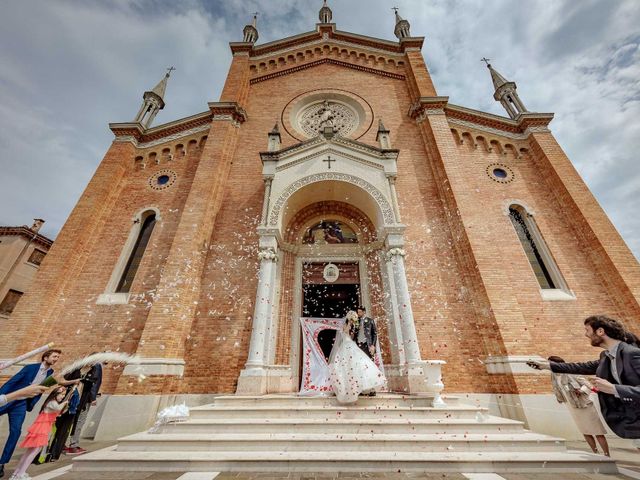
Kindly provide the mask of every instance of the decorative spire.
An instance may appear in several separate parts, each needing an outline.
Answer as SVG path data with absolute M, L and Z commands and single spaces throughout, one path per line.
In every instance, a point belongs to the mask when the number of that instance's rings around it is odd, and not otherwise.
M 172 66 L 167 68 L 167 72 L 161 80 L 152 90 L 143 92 L 143 103 L 134 121 L 142 124 L 145 128 L 149 127 L 158 112 L 164 108 L 165 104 L 164 99 L 167 83 L 171 73 L 175 68 Z
M 376 136 L 376 141 L 378 141 L 381 149 L 391 149 L 390 134 L 390 130 L 386 129 L 381 119 L 379 119 L 378 130 Z
M 258 12 L 254 12 L 253 15 L 252 23 L 245 26 L 243 30 L 243 42 L 248 43 L 254 43 L 258 40 L 259 36 L 257 28 L 257 18 Z
M 396 23 L 395 26 L 394 33 L 399 40 L 411 37 L 410 30 L 410 23 L 402 18 L 398 13 L 398 7 L 393 7 L 392 9 L 395 13 L 395 19 Z
M 176 70 L 175 69 L 172 65 L 172 67 L 167 68 L 167 72 L 161 81 L 153 88 L 151 92 L 154 93 L 162 99 L 163 99 L 166 90 L 167 82 L 170 76 L 171 72 L 171 71 Z
M 328 1 L 324 0 L 323 5 L 319 12 L 319 18 L 321 23 L 326 24 L 331 23 L 332 17 L 332 12 L 330 8 L 328 7 L 327 2 Z
M 280 149 L 281 139 L 278 122 L 276 121 L 275 125 L 268 135 L 268 151 L 276 151 Z
M 526 108 L 520 99 L 516 91 L 517 87 L 515 82 L 509 81 L 493 68 L 490 63 L 490 59 L 484 57 L 480 60 L 486 63 L 491 75 L 492 82 L 495 90 L 493 98 L 501 103 L 511 118 L 515 119 L 522 113 L 527 112 Z

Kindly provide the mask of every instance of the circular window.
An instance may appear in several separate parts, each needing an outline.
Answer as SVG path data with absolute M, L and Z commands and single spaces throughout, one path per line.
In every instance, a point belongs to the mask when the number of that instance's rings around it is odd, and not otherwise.
M 299 141 L 320 136 L 328 126 L 339 136 L 357 139 L 367 132 L 373 123 L 373 112 L 370 105 L 361 97 L 345 90 L 333 89 L 322 89 L 309 91 L 299 95 L 291 100 L 285 107 L 281 115 L 282 125 L 287 132 Z
M 148 185 L 151 189 L 156 190 L 162 190 L 168 188 L 175 183 L 177 177 L 176 173 L 171 170 L 164 169 L 157 172 L 151 176 L 148 180 Z
M 499 168 L 495 168 L 493 171 L 493 175 L 498 178 L 503 179 L 507 177 L 507 172 L 503 169 Z
M 303 109 L 298 115 L 294 122 L 305 135 L 311 138 L 321 133 L 325 127 L 332 127 L 337 134 L 344 136 L 348 136 L 360 125 L 359 117 L 356 111 L 348 105 L 334 101 L 330 101 L 325 99 L 325 100 L 311 105 Z
M 514 180 L 514 174 L 511 168 L 506 165 L 502 164 L 492 164 L 486 167 L 486 172 L 487 176 L 496 182 L 501 183 L 508 183 Z

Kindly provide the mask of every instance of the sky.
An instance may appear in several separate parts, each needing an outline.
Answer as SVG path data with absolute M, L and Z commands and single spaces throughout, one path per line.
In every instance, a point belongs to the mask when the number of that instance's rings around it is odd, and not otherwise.
M 314 29 L 321 0 L 99 0 L 11 0 L 3 2 L 0 36 L 0 225 L 29 225 L 36 216 L 47 220 L 41 232 L 54 240 L 113 139 L 107 123 L 131 121 L 140 106 L 143 92 L 155 86 L 169 65 L 176 66 L 165 95 L 166 107 L 156 116 L 155 125 L 207 110 L 207 102 L 218 100 L 231 57 L 227 42 L 242 40 L 242 28 L 258 10 L 259 44 Z M 491 58 L 493 66 L 508 79 L 517 82 L 519 95 L 530 111 L 556 113 L 550 129 L 635 255 L 640 259 L 640 169 L 636 164 L 640 147 L 640 6 L 639 0 L 366 0 L 328 0 L 338 29 L 395 41 L 392 6 L 398 6 L 403 17 L 410 21 L 412 36 L 426 36 L 423 53 L 439 94 L 449 96 L 451 103 L 506 116 L 493 97 L 492 83 L 481 57 Z

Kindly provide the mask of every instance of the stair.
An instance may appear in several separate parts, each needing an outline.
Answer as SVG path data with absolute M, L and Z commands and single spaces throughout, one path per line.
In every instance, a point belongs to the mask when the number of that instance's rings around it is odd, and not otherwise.
M 293 395 L 241 396 L 221 396 L 211 405 L 192 408 L 189 421 L 164 426 L 156 433 L 139 433 L 121 438 L 117 445 L 75 458 L 72 471 L 182 472 L 186 471 L 321 472 L 331 471 L 350 472 L 512 472 L 617 473 L 616 463 L 607 457 L 576 451 L 567 451 L 564 440 L 525 430 L 521 422 L 488 415 L 486 409 L 462 404 L 454 397 L 445 398 L 448 408 L 432 408 L 430 397 L 385 394 L 374 397 L 362 397 L 356 406 L 340 406 L 334 398 L 298 397 Z

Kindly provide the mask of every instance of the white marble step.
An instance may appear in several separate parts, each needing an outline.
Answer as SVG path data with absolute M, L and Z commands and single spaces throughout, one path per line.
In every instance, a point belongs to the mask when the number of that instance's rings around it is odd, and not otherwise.
M 118 442 L 117 451 L 207 451 L 211 452 L 232 451 L 306 451 L 310 452 L 335 451 L 338 442 L 341 448 L 347 451 L 408 452 L 513 451 L 565 451 L 565 443 L 563 439 L 527 432 L 515 434 L 486 433 L 476 434 L 434 434 L 428 435 L 384 434 L 300 434 L 296 433 L 274 434 L 212 434 L 208 433 L 192 434 L 158 434 L 140 433 L 121 438 Z
M 275 405 L 282 408 L 325 405 L 330 406 L 341 406 L 337 401 L 335 397 L 316 397 L 300 396 L 289 394 L 281 394 L 283 395 L 271 394 L 273 395 L 257 396 L 223 395 L 216 397 L 213 405 L 218 406 L 229 406 L 234 407 L 260 405 L 260 406 Z M 358 398 L 357 407 L 375 406 L 432 407 L 433 396 L 424 395 L 404 395 L 388 393 L 380 393 L 374 397 L 363 396 Z M 443 398 L 449 408 L 461 404 L 459 396 L 444 396 Z
M 511 433 L 524 431 L 522 422 L 490 416 L 485 416 L 482 420 L 449 418 L 437 419 L 408 419 L 394 418 L 360 419 L 312 418 L 301 418 L 294 416 L 287 418 L 268 419 L 244 418 L 205 419 L 194 419 L 161 427 L 158 433 L 289 433 L 293 432 L 304 433 L 370 433 L 374 434 L 385 433 L 409 434 L 466 433 Z
M 349 407 L 329 405 L 311 406 L 292 406 L 285 408 L 271 404 L 266 406 L 257 405 L 253 406 L 218 406 L 212 405 L 190 409 L 190 419 L 247 418 L 273 419 L 282 418 L 289 418 L 293 416 L 297 418 L 332 418 L 355 419 L 396 418 L 408 418 L 412 419 L 429 418 L 435 419 L 456 418 L 476 419 L 479 415 L 487 415 L 488 409 L 470 406 L 456 406 L 445 409 L 429 407 L 383 406 Z
M 198 471 L 307 472 L 337 471 L 344 472 L 409 471 L 430 472 L 537 472 L 582 472 L 617 473 L 617 466 L 609 458 L 582 452 L 569 451 L 561 452 L 405 452 L 353 451 L 309 452 L 238 451 L 218 452 L 198 451 L 176 452 L 159 452 L 119 451 L 111 447 L 74 458 L 73 471 L 138 471 L 171 472 Z

